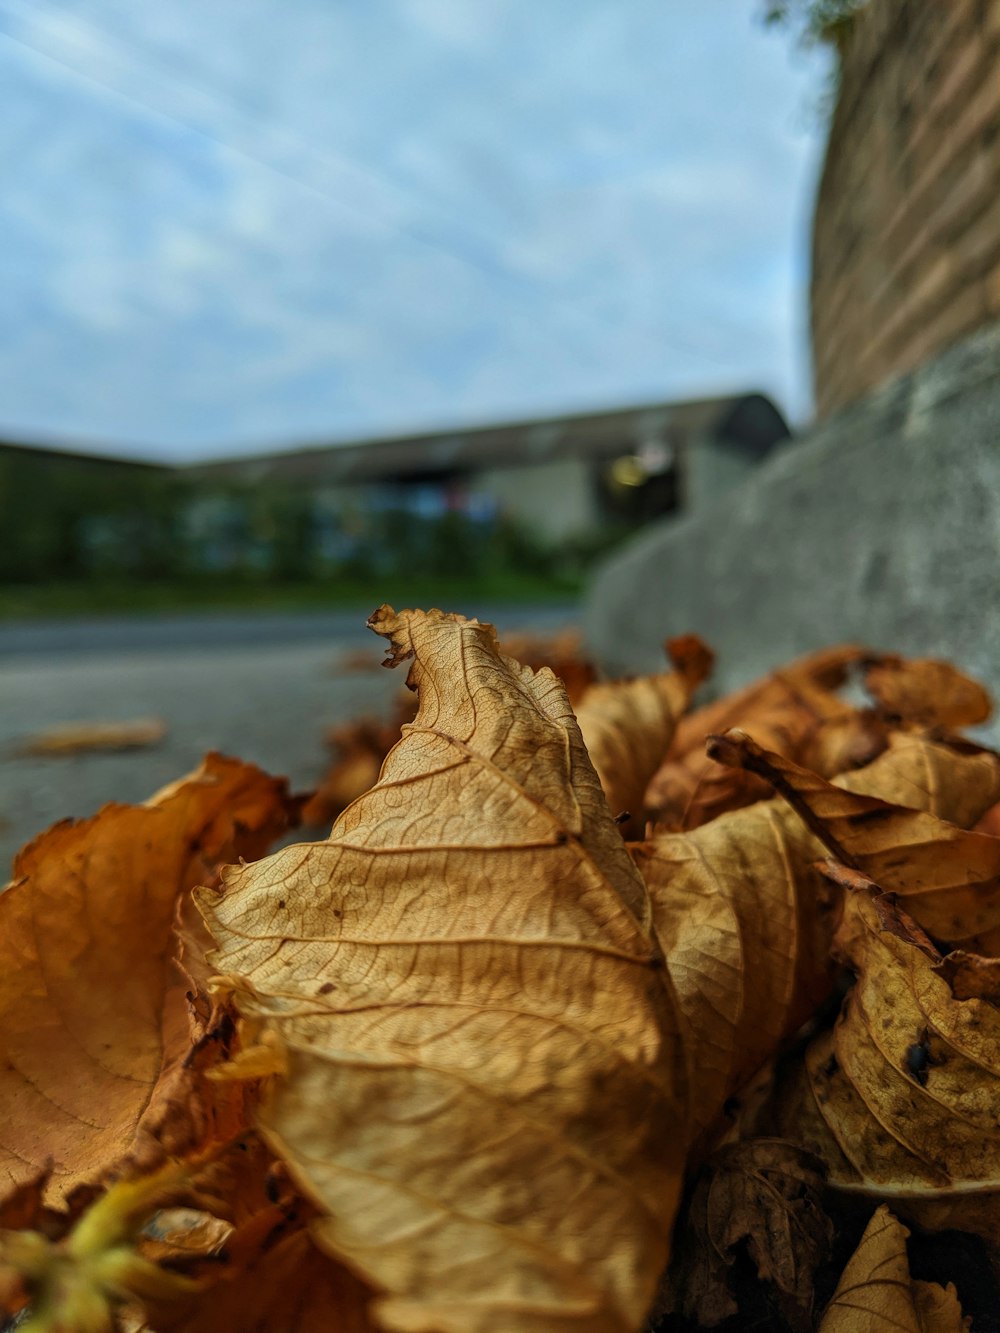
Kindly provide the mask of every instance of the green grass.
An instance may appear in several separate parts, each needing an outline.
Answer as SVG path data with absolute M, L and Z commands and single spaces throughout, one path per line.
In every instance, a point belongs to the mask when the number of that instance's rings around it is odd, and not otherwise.
M 359 608 L 368 612 L 383 601 L 398 605 L 440 606 L 444 608 L 478 602 L 539 603 L 572 599 L 579 593 L 579 581 L 510 573 L 500 573 L 480 578 L 453 576 L 388 576 L 362 579 L 333 578 L 297 583 L 257 583 L 246 580 L 214 578 L 136 582 L 106 582 L 88 581 L 0 586 L 0 620 L 224 610 L 247 611 L 314 611 Z

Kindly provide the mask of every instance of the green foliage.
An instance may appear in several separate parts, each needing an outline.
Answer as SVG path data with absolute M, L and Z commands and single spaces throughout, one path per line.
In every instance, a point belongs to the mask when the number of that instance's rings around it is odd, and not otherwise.
M 409 587 L 426 588 L 424 600 L 448 600 L 448 589 L 478 588 L 477 597 L 559 596 L 576 589 L 597 559 L 639 524 L 609 513 L 595 531 L 555 543 L 490 508 L 427 513 L 418 498 L 400 489 L 393 507 L 386 507 L 385 491 L 320 497 L 294 482 L 260 485 L 233 479 L 199 480 L 165 468 L 145 467 L 0 446 L 0 518 L 7 541 L 0 547 L 0 615 L 246 604 L 316 605 L 389 594 L 405 601 Z
M 854 19 L 868 0 L 767 0 L 764 6 L 763 17 L 766 24 L 795 28 L 807 41 L 828 43 L 842 53 L 847 44 Z

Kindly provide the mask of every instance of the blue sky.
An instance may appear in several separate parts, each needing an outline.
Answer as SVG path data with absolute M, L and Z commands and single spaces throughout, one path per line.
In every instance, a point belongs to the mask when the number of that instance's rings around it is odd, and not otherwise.
M 769 390 L 795 419 L 809 415 L 805 302 L 809 216 L 823 138 L 824 57 L 760 26 L 755 0 L 156 0 L 0 0 L 0 132 L 5 170 L 0 202 L 0 434 L 147 457 L 189 458 L 753 387 Z

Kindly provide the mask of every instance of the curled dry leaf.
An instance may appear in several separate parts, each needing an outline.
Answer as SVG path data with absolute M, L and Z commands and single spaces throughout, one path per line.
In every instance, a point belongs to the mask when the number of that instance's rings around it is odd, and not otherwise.
M 865 665 L 865 686 L 883 713 L 914 727 L 957 729 L 982 723 L 990 717 L 993 708 L 988 693 L 979 683 L 966 676 L 949 663 L 931 659 L 908 659 L 888 654 L 870 658 Z
M 1000 1010 L 986 1000 L 958 1000 L 939 971 L 940 953 L 901 907 L 861 891 L 851 896 L 846 950 L 858 978 L 833 1031 L 822 1034 L 808 1046 L 803 1063 L 794 1067 L 777 1099 L 773 1120 L 780 1132 L 804 1144 L 824 1160 L 832 1186 L 892 1199 L 895 1207 L 930 1230 L 946 1227 L 976 1231 L 1000 1242 L 996 1195 L 1000 1189 L 1000 1130 L 995 1109 L 1000 1102 Z
M 90 820 L 59 823 L 26 847 L 15 860 L 14 880 L 0 897 L 0 1168 L 8 1189 L 33 1177 L 50 1162 L 46 1200 L 63 1201 L 77 1184 L 93 1182 L 134 1147 L 141 1120 L 166 1114 L 163 1098 L 179 1076 L 190 1042 L 185 980 L 175 969 L 175 914 L 179 898 L 196 883 L 212 880 L 219 862 L 258 854 L 290 821 L 285 785 L 250 765 L 211 754 L 199 770 L 140 806 L 108 806 Z
M 655 927 L 672 981 L 692 1065 L 690 1072 L 693 1137 L 709 1135 L 726 1100 L 827 997 L 834 974 L 829 952 L 837 921 L 836 900 L 814 866 L 823 849 L 789 807 L 772 799 L 726 814 L 686 834 L 667 834 L 629 847 L 650 892 Z M 941 816 L 973 821 L 1000 789 L 1000 764 L 991 753 L 914 736 L 899 736 L 871 765 L 838 778 L 831 798 L 850 803 L 874 792 L 921 802 Z
M 621 1331 L 638 1329 L 665 1261 L 683 1171 L 684 1079 L 667 978 L 649 928 L 648 898 L 612 820 L 562 686 L 546 670 L 535 675 L 499 653 L 492 627 L 436 612 L 395 612 L 384 606 L 369 623 L 389 639 L 391 663 L 414 657 L 409 679 L 419 696 L 419 712 L 384 764 L 379 784 L 345 811 L 326 842 L 291 848 L 225 875 L 223 892 L 201 898 L 218 949 L 215 958 L 252 1033 L 274 1034 L 286 1048 L 288 1068 L 259 1114 L 261 1132 L 324 1215 L 314 1231 L 322 1247 L 345 1260 L 384 1293 L 375 1308 L 380 1326 L 415 1333 Z
M 303 822 L 308 826 L 328 825 L 353 801 L 374 785 L 385 757 L 399 738 L 402 726 L 413 719 L 416 701 L 411 693 L 402 690 L 388 718 L 368 717 L 332 728 L 326 739 L 334 752 L 334 763 L 303 808 Z M 576 705 L 596 679 L 595 667 L 581 655 L 581 635 L 576 629 L 564 629 L 548 636 L 526 631 L 506 634 L 500 651 L 535 671 L 547 666 L 564 682 L 571 704 Z M 353 650 L 341 659 L 340 670 L 354 670 L 377 666 L 378 652 Z
M 883 1204 L 874 1214 L 844 1272 L 820 1325 L 819 1333 L 966 1333 L 970 1323 L 963 1316 L 955 1288 L 913 1280 L 910 1275 L 905 1242 L 909 1234 Z
M 654 925 L 674 988 L 690 1061 L 692 1140 L 710 1141 L 727 1098 L 809 1017 L 831 988 L 834 971 L 828 955 L 837 921 L 835 895 L 811 867 L 819 848 L 791 811 L 777 801 L 768 801 L 724 815 L 686 834 L 669 834 L 629 847 L 651 896 Z
M 152 746 L 163 740 L 167 733 L 167 724 L 160 718 L 143 718 L 124 722 L 84 722 L 63 724 L 49 728 L 26 738 L 17 747 L 17 753 L 26 756 L 61 757 L 89 751 L 122 750 Z
M 705 755 L 706 736 L 737 725 L 748 729 L 769 749 L 801 759 L 807 745 L 825 732 L 824 751 L 832 750 L 834 735 L 839 753 L 830 755 L 831 767 L 820 770 L 830 775 L 873 759 L 884 745 L 884 737 L 864 736 L 870 726 L 834 692 L 845 682 L 850 666 L 865 654 L 862 649 L 847 644 L 810 655 L 737 692 L 702 707 L 679 722 L 669 752 L 650 781 L 645 800 L 659 831 L 691 830 L 721 814 L 769 795 L 767 784 L 753 775 L 721 766 Z
M 696 688 L 710 675 L 714 654 L 694 635 L 669 640 L 665 646 L 675 670 L 628 680 L 598 683 L 588 689 L 576 711 L 581 732 L 613 815 L 628 812 L 637 818 L 642 812 L 646 787 L 666 753 L 679 720 Z
M 745 1247 L 759 1281 L 774 1289 L 771 1297 L 785 1324 L 812 1330 L 813 1280 L 816 1269 L 825 1259 L 834 1234 L 831 1222 L 822 1208 L 823 1173 L 820 1162 L 798 1146 L 775 1139 L 752 1139 L 722 1150 L 707 1165 L 695 1189 L 687 1219 L 688 1234 L 680 1239 L 684 1265 L 672 1274 L 673 1307 L 703 1327 L 710 1328 L 741 1311 L 731 1285 L 737 1249 Z
M 1000 953 L 1000 839 L 960 827 L 924 810 L 909 809 L 875 797 L 850 792 L 779 756 L 764 750 L 742 731 L 732 731 L 710 740 L 709 750 L 719 760 L 766 778 L 838 860 L 903 898 L 908 911 L 935 940 Z

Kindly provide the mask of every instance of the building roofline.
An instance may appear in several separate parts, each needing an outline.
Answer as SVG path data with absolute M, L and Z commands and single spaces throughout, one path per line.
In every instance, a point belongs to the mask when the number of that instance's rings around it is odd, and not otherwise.
M 54 443 L 43 443 L 36 440 L 26 443 L 0 436 L 0 451 L 11 450 L 25 455 L 50 457 L 75 462 L 126 466 L 158 471 L 174 471 L 178 465 L 125 455 L 117 455 L 70 448 Z
M 403 432 L 303 441 L 282 446 L 212 457 L 185 465 L 194 468 L 221 468 L 228 464 L 264 461 L 292 454 L 301 455 L 339 450 L 359 450 L 379 446 L 416 445 L 454 436 L 483 438 L 495 434 L 551 427 L 570 427 L 596 421 L 612 422 L 670 410 L 673 414 L 689 410 L 718 408 L 718 418 L 749 400 L 760 399 L 769 405 L 784 423 L 784 414 L 770 396 L 759 390 L 749 389 L 745 391 L 687 399 L 657 399 L 631 405 L 582 410 L 469 424 L 455 422 L 413 432 Z
M 411 432 L 294 444 L 189 462 L 160 461 L 68 447 L 60 443 L 22 443 L 0 437 L 0 448 L 36 456 L 42 455 L 85 464 L 112 465 L 183 474 L 220 475 L 246 468 L 293 469 L 323 458 L 338 465 L 334 470 L 354 474 L 412 470 L 418 472 L 460 464 L 466 467 L 482 450 L 480 466 L 488 465 L 489 446 L 502 455 L 521 438 L 550 443 L 524 449 L 522 461 L 540 461 L 569 453 L 605 452 L 609 437 L 620 448 L 622 438 L 615 433 L 616 426 L 634 423 L 641 429 L 644 417 L 651 432 L 664 431 L 683 436 L 712 433 L 724 436 L 729 425 L 745 419 L 748 408 L 762 408 L 772 419 L 765 433 L 773 440 L 791 435 L 785 418 L 773 400 L 759 390 L 687 399 L 664 399 L 602 409 L 582 410 L 464 426 L 459 424 Z M 737 429 L 733 442 L 755 448 L 757 443 Z M 561 450 L 551 441 L 564 440 Z

